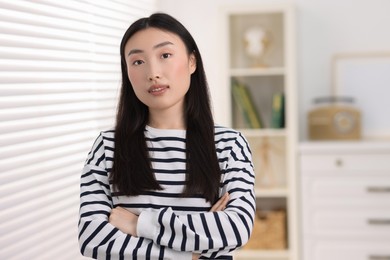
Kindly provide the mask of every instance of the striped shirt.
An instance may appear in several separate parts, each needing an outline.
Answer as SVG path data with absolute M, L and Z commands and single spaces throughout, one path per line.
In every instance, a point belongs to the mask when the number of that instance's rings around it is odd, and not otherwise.
M 80 251 L 83 255 L 98 259 L 191 259 L 193 253 L 201 253 L 201 259 L 232 259 L 232 251 L 245 244 L 249 238 L 252 231 L 255 212 L 254 175 L 250 149 L 246 140 L 239 132 L 228 128 L 215 126 L 215 138 L 216 150 L 222 174 L 219 192 L 220 197 L 227 192 L 231 195 L 226 210 L 215 212 L 209 212 L 212 205 L 203 198 L 199 197 L 185 197 L 180 196 L 183 191 L 186 171 L 185 158 L 185 130 L 167 130 L 157 129 L 147 126 L 145 130 L 145 135 L 155 178 L 164 189 L 156 191 L 151 191 L 139 196 L 118 196 L 109 181 L 113 161 L 114 131 L 101 132 L 88 155 L 81 177 L 79 236 Z M 138 215 L 137 233 L 138 237 L 127 235 L 108 223 L 108 217 L 112 208 L 117 206 L 121 206 Z

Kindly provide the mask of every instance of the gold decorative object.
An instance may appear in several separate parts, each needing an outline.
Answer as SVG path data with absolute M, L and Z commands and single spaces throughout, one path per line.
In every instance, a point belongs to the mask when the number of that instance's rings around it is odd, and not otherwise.
M 250 60 L 251 66 L 256 67 L 268 67 L 264 59 L 266 53 L 269 48 L 270 42 L 270 33 L 262 27 L 258 26 L 254 26 L 247 29 L 244 33 L 244 40 L 245 52 L 247 56 L 248 56 Z
M 361 112 L 351 104 L 352 100 L 351 98 L 334 97 L 328 97 L 330 98 L 317 99 L 316 103 L 320 102 L 324 103 L 310 110 L 308 114 L 309 134 L 309 138 L 312 140 L 357 140 L 361 139 Z
M 268 137 L 263 137 L 261 144 L 257 148 L 258 153 L 257 153 L 260 157 L 260 164 L 261 166 L 259 170 L 259 175 L 257 176 L 258 180 L 257 182 L 263 187 L 273 187 L 278 185 L 278 181 L 276 179 L 276 174 L 273 166 L 271 157 L 276 156 L 280 156 L 283 154 L 283 150 L 278 147 L 277 144 L 270 141 Z

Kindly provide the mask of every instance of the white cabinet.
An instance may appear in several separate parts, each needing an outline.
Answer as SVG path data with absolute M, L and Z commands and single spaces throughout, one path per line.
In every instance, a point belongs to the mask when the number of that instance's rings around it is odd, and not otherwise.
M 263 211 L 283 210 L 287 219 L 283 223 L 284 241 L 273 248 L 264 245 L 238 250 L 235 259 L 278 260 L 298 260 L 297 240 L 296 171 L 297 119 L 296 115 L 295 54 L 294 8 L 290 5 L 284 4 L 265 4 L 247 5 L 237 4 L 221 8 L 221 66 L 225 66 L 222 80 L 224 87 L 221 91 L 225 91 L 229 110 L 227 114 L 229 118 L 230 126 L 242 132 L 249 142 L 255 167 L 257 208 Z M 253 109 L 245 110 L 238 100 L 234 87 L 238 83 L 245 86 L 253 103 Z M 279 96 L 284 98 L 281 114 L 276 113 L 274 99 Z M 257 124 L 252 120 L 254 113 L 258 114 L 261 124 Z M 276 115 L 281 115 L 284 121 L 278 121 Z M 251 237 L 252 241 L 257 237 Z
M 302 206 L 302 228 L 304 260 L 323 260 L 327 259 L 338 260 L 390 260 L 390 143 L 366 142 L 312 142 L 300 145 L 301 198 Z

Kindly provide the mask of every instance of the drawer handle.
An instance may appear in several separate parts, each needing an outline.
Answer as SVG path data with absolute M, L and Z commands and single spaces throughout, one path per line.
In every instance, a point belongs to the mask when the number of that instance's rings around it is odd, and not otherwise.
M 369 260 L 390 260 L 390 255 L 370 255 L 369 258 Z
M 390 193 L 390 187 L 385 187 L 373 186 L 371 187 L 367 187 L 367 192 L 372 193 Z
M 368 221 L 367 221 L 369 225 L 390 225 L 390 219 L 368 219 Z
M 336 159 L 335 163 L 337 167 L 342 167 L 343 165 L 343 160 L 341 159 Z

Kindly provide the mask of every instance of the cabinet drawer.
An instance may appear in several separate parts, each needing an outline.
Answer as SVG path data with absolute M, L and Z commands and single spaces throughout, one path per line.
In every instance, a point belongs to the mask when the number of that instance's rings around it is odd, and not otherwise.
M 327 241 L 318 239 L 315 242 L 311 240 L 304 240 L 304 260 L 390 260 L 390 240 L 384 241 L 345 241 L 341 240 L 331 241 Z
M 315 207 L 311 207 L 311 210 L 305 210 L 303 211 L 305 223 L 303 230 L 305 234 L 310 235 L 330 236 L 340 238 L 352 238 L 380 239 L 378 238 L 390 240 L 390 207 L 387 209 L 358 209 L 350 210 L 322 207 L 319 206 Z
M 330 235 L 341 237 L 359 236 L 360 238 L 369 237 L 375 238 L 384 237 L 390 238 L 390 176 L 385 175 L 371 176 L 337 176 L 329 175 L 325 176 L 309 176 L 302 177 L 302 199 L 303 223 L 303 230 L 305 234 Z
M 345 154 L 341 153 L 339 154 L 335 153 L 335 154 L 324 155 L 320 154 L 306 154 L 301 156 L 301 169 L 304 174 L 312 174 L 319 173 L 325 171 L 330 171 L 334 172 L 345 171 L 346 174 L 349 171 L 363 172 L 366 171 L 370 172 L 375 171 L 382 171 L 390 175 L 390 153 L 368 154 Z
M 335 174 L 329 174 L 324 176 L 310 176 L 306 175 L 302 177 L 302 188 L 303 200 L 308 199 L 317 203 L 332 203 L 335 205 L 344 205 L 346 202 L 354 204 L 353 200 L 363 205 L 366 202 L 372 205 L 383 202 L 383 206 L 390 204 L 390 174 L 389 176 L 381 174 L 379 175 L 374 175 L 342 176 Z

